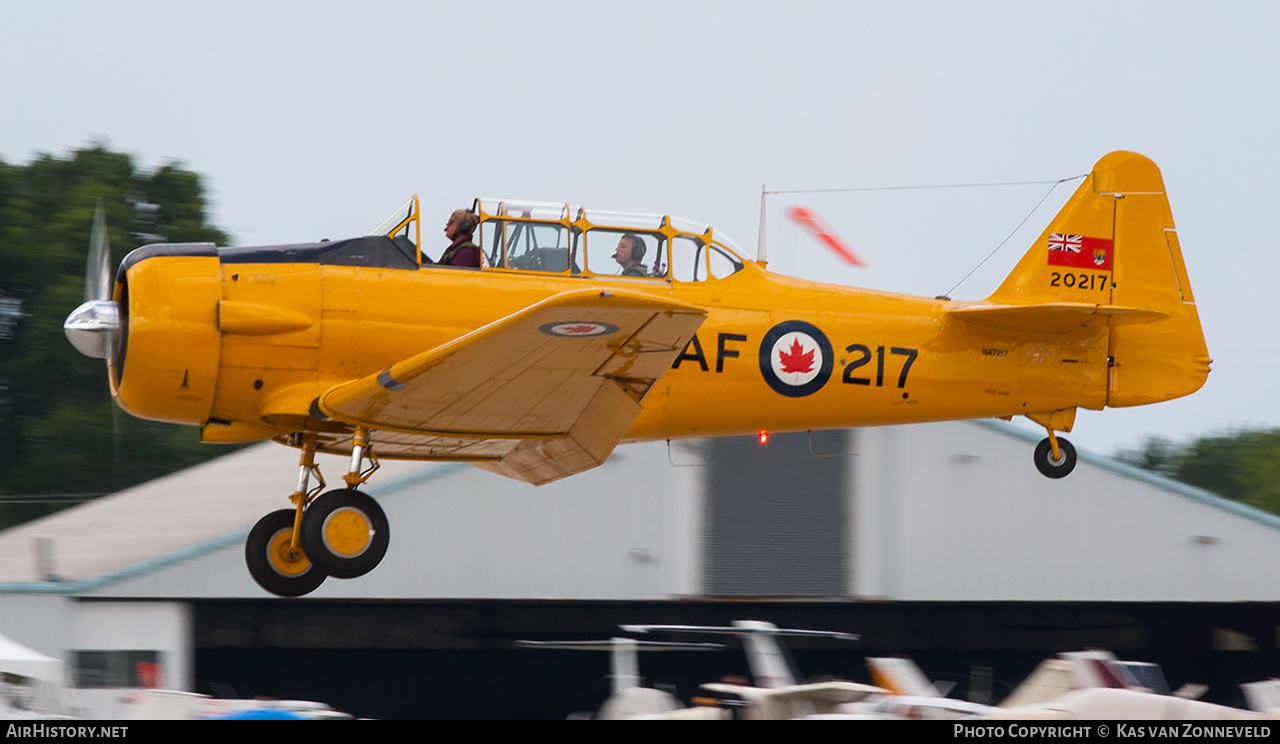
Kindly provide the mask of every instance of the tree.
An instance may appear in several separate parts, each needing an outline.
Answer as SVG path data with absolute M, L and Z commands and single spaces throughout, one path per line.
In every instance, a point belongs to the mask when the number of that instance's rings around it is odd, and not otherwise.
M 1121 451 L 1117 456 L 1126 462 L 1163 473 L 1183 482 L 1270 512 L 1280 514 L 1280 429 L 1251 429 L 1201 437 L 1188 444 L 1179 446 L 1158 438 L 1149 438 L 1141 451 Z
M 1161 437 L 1148 437 L 1141 448 L 1136 450 L 1121 450 L 1116 453 L 1116 458 L 1127 463 L 1138 467 L 1156 472 L 1169 477 L 1174 477 L 1181 452 L 1181 448 L 1174 443 Z
M 116 410 L 109 396 L 103 361 L 83 357 L 68 344 L 61 327 L 66 315 L 83 301 L 88 242 L 96 204 L 100 198 L 105 208 L 114 267 L 132 249 L 147 243 L 208 241 L 226 245 L 228 236 L 206 223 L 202 178 L 172 162 L 150 173 L 139 169 L 131 157 L 98 144 L 61 158 L 42 154 L 23 167 L 0 163 L 0 302 L 0 495 L 29 494 L 108 493 L 227 452 L 225 448 L 199 445 L 195 429 L 138 421 Z M 37 516 L 57 508 L 48 504 L 0 505 L 0 528 Z

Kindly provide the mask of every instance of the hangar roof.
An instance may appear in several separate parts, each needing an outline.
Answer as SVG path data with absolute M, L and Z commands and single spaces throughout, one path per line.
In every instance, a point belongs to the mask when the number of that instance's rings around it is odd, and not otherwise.
M 234 537 L 242 540 L 255 521 L 268 511 L 290 506 L 286 498 L 296 480 L 296 454 L 268 441 L 0 532 L 0 585 L 42 581 L 49 572 L 60 582 L 84 582 L 156 566 L 156 561 L 175 560 L 195 554 Z M 423 468 L 423 463 L 384 461 L 378 480 L 392 480 L 396 475 Z M 346 470 L 338 458 L 322 458 L 322 467 L 332 476 Z M 39 558 L 41 541 L 51 553 L 51 565 Z M 69 587 L 55 583 L 47 589 L 63 591 Z

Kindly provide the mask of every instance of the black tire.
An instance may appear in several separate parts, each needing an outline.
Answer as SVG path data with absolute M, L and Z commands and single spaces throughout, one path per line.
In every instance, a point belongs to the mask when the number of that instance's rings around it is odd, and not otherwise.
M 1065 477 L 1072 472 L 1077 462 L 1077 454 L 1072 444 L 1066 439 L 1059 437 L 1058 444 L 1061 457 L 1056 462 L 1052 456 L 1052 445 L 1048 438 L 1043 439 L 1036 447 L 1034 455 L 1034 462 L 1040 473 L 1047 477 L 1056 479 Z
M 389 525 L 386 515 L 374 499 L 357 490 L 343 489 L 326 492 L 315 499 L 304 511 L 301 529 L 301 542 L 306 553 L 316 565 L 327 574 L 336 578 L 348 579 L 365 575 L 374 569 L 384 557 L 389 544 Z
M 267 591 L 282 597 L 298 597 L 312 592 L 323 583 L 326 577 L 324 571 L 310 562 L 304 553 L 295 557 L 287 552 L 287 546 L 293 526 L 295 509 L 284 509 L 268 514 L 256 523 L 249 534 L 245 548 L 246 563 L 250 574 L 258 585 Z

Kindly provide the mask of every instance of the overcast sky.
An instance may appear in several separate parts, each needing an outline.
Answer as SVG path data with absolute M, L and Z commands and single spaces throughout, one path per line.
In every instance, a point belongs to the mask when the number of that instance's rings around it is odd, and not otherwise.
M 206 176 L 213 221 L 243 245 L 362 235 L 412 192 L 421 194 L 429 253 L 447 213 L 481 195 L 570 202 L 604 209 L 668 213 L 712 225 L 754 252 L 762 189 L 812 189 L 1050 180 L 1086 173 L 1104 153 L 1124 148 L 1148 155 L 1162 168 L 1215 369 L 1200 393 L 1172 403 L 1080 415 L 1072 441 L 1103 454 L 1155 434 L 1177 439 L 1248 425 L 1280 426 L 1274 297 L 1280 262 L 1267 221 L 1280 196 L 1280 109 L 1280 4 L 1161 2 L 880 2 L 706 3 L 326 2 L 0 2 L 0 157 L 12 164 L 102 141 L 152 167 L 173 159 Z M 788 274 L 929 296 L 947 292 L 1024 219 L 1050 186 L 771 196 L 768 208 L 771 268 Z M 995 289 L 1075 186 L 1059 186 L 1020 232 L 952 296 L 977 300 Z M 812 206 L 869 262 L 869 269 L 849 269 L 784 221 L 783 210 L 794 203 Z

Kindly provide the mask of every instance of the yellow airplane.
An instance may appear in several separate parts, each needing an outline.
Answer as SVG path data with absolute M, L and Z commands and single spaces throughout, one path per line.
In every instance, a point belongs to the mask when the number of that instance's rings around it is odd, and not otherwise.
M 599 466 L 619 443 L 991 417 L 1027 416 L 1048 431 L 1033 460 L 1047 477 L 1064 477 L 1076 464 L 1074 448 L 1056 432 L 1070 432 L 1077 409 L 1141 405 L 1188 395 L 1203 385 L 1210 363 L 1159 169 L 1141 155 L 1117 151 L 1103 158 L 994 294 L 982 301 L 923 298 L 832 285 L 772 274 L 713 229 L 669 217 L 599 212 L 567 206 L 476 200 L 481 269 L 435 266 L 422 253 L 416 195 L 368 236 L 340 241 L 265 247 L 216 248 L 212 243 L 142 246 L 125 257 L 111 283 L 101 222 L 96 223 L 85 303 L 66 319 L 66 334 L 82 352 L 107 360 L 111 391 L 120 407 L 141 418 L 200 426 L 202 441 L 229 443 L 270 439 L 302 450 L 292 507 L 268 514 L 250 533 L 245 552 L 250 573 L 265 590 L 284 596 L 306 595 L 328 576 L 351 578 L 370 572 L 386 553 L 388 521 L 376 502 L 359 490 L 383 458 L 462 461 L 536 485 Z M 327 491 L 314 461 L 316 451 L 351 456 L 344 488 Z

